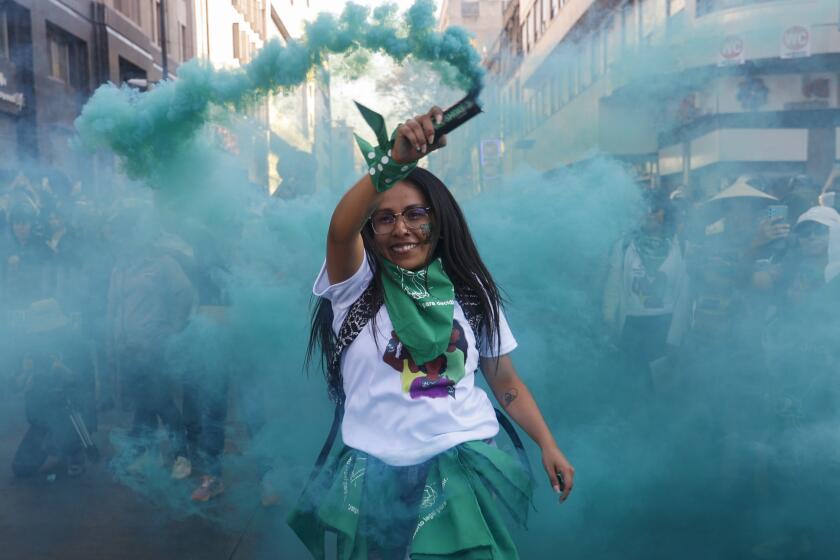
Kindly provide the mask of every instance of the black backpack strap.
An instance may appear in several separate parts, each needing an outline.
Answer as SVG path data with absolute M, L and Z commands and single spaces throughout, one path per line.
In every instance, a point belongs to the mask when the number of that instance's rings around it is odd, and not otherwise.
M 333 446 L 341 424 L 343 417 L 344 410 L 343 403 L 339 402 L 335 407 L 333 420 L 327 437 L 317 458 L 314 466 L 310 475 L 308 484 L 312 484 L 324 466 Z
M 505 414 L 497 408 L 494 408 L 497 420 L 512 442 L 521 463 L 531 476 L 533 478 L 533 473 L 530 462 L 521 439 L 513 424 Z

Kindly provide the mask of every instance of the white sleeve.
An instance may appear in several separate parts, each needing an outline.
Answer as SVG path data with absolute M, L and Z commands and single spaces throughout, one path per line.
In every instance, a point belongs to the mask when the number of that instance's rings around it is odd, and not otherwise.
M 328 277 L 325 261 L 313 287 L 313 295 L 325 298 L 331 302 L 334 316 L 333 321 L 333 327 L 336 332 L 341 325 L 350 307 L 359 298 L 370 283 L 373 276 L 366 255 L 359 268 L 350 278 L 335 284 L 331 284 Z
M 519 345 L 513 335 L 505 315 L 500 306 L 499 313 L 499 328 L 497 333 L 499 345 L 497 350 L 496 340 L 490 341 L 485 328 L 485 332 L 481 338 L 481 347 L 479 350 L 480 357 L 491 358 L 505 355 L 513 351 Z

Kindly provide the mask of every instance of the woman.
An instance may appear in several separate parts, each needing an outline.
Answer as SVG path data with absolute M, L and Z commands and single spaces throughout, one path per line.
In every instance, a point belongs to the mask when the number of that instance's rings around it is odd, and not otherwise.
M 508 353 L 517 347 L 501 309 L 498 289 L 479 256 L 459 207 L 445 186 L 432 174 L 414 166 L 422 157 L 446 144 L 445 136 L 434 144 L 434 124 L 443 118 L 438 107 L 399 126 L 391 143 L 380 125 L 378 148 L 363 147 L 371 171 L 347 192 L 334 211 L 327 238 L 327 259 L 313 290 L 322 299 L 316 312 L 310 348 L 319 340 L 326 358 L 349 313 L 357 314 L 359 297 L 368 297 L 364 327 L 342 355 L 339 375 L 329 376 L 332 389 L 344 402 L 342 433 L 345 447 L 336 461 L 308 486 L 288 522 L 315 556 L 323 557 L 323 530 L 337 531 L 341 558 L 463 558 L 472 551 L 481 551 L 489 558 L 519 558 L 497 510 L 504 503 L 517 520 L 523 521 L 530 499 L 530 478 L 521 465 L 490 443 L 499 431 L 495 413 L 485 393 L 475 385 L 474 373 L 479 363 L 495 396 L 509 414 L 541 448 L 543 465 L 553 488 L 565 500 L 573 487 L 574 470 L 558 447 L 529 390 L 519 378 Z M 461 306 L 468 293 L 484 318 L 482 332 L 476 333 Z

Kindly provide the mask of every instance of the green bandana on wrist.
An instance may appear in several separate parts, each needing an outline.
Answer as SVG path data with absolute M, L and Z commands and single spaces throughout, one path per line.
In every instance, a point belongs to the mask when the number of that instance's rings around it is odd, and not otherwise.
M 453 326 L 454 306 L 454 287 L 444 270 L 439 257 L 423 269 L 416 271 L 406 270 L 385 259 L 380 259 L 381 273 L 386 308 L 400 342 L 405 346 L 416 364 L 421 365 L 433 360 L 445 352 L 449 344 Z
M 384 118 L 379 114 L 356 101 L 357 107 L 365 120 L 375 133 L 377 138 L 378 146 L 374 146 L 356 134 L 354 136 L 366 162 L 371 179 L 377 192 L 383 192 L 391 187 L 397 182 L 405 178 L 416 166 L 416 162 L 408 164 L 399 164 L 392 159 L 392 149 L 396 133 L 396 129 L 390 138 L 387 133 L 387 129 Z

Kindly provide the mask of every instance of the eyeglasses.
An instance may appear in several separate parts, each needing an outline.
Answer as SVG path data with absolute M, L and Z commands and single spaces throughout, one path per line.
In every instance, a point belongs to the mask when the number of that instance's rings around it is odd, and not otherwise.
M 431 207 L 424 207 L 416 206 L 404 209 L 401 213 L 395 213 L 387 210 L 377 211 L 371 216 L 370 221 L 373 230 L 376 235 L 383 235 L 390 234 L 394 229 L 397 222 L 397 218 L 401 216 L 407 229 L 415 230 L 431 223 Z

